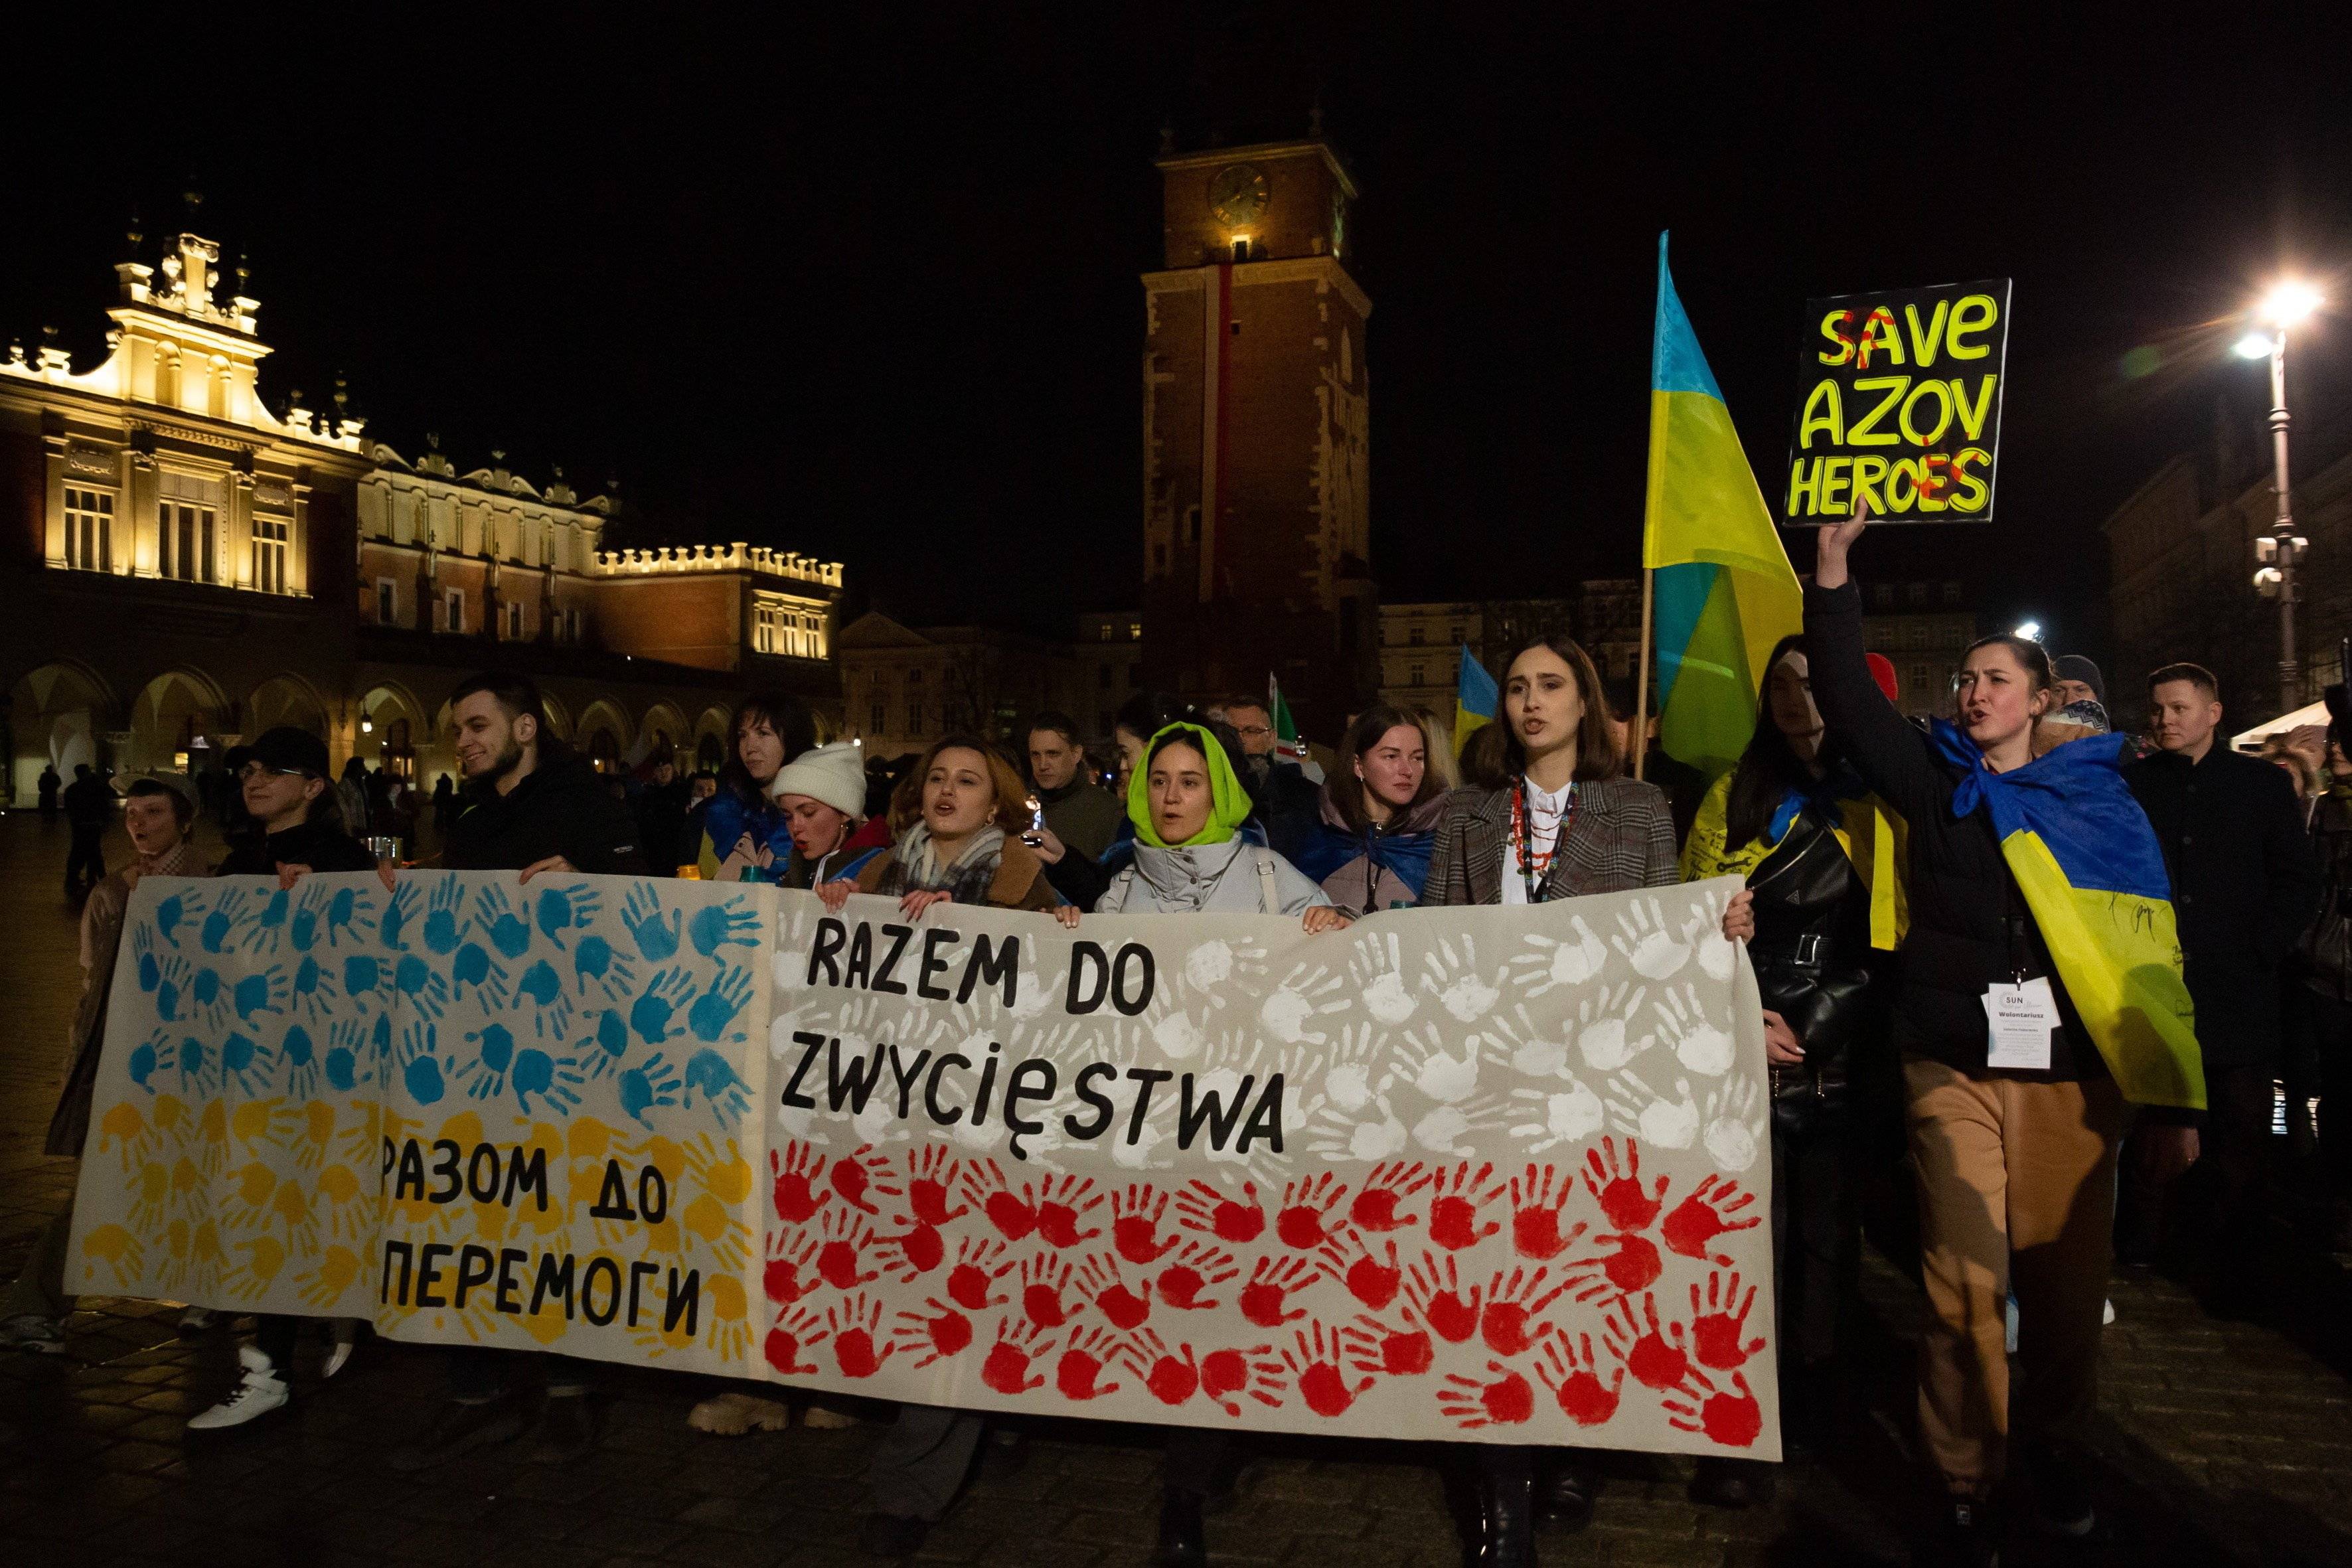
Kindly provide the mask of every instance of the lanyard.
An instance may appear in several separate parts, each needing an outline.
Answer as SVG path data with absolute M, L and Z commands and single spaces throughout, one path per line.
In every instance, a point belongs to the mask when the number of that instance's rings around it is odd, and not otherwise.
M 1534 848 L 1532 811 L 1524 773 L 1516 780 L 1513 805 L 1513 837 L 1518 869 L 1528 905 L 1544 902 L 1543 889 L 1551 865 L 1565 844 L 1575 812 L 1574 784 L 1571 780 L 1551 849 L 1538 862 Z

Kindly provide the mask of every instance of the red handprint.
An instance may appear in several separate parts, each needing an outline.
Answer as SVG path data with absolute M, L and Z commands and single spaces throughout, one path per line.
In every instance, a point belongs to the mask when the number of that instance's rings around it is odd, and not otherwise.
M 780 1218 L 789 1224 L 803 1224 L 829 1201 L 832 1194 L 814 1191 L 814 1184 L 823 1173 L 827 1161 L 804 1143 L 793 1142 L 781 1152 L 772 1148 L 768 1159 L 773 1177 L 772 1201 Z
M 1348 1193 L 1348 1185 L 1328 1172 L 1287 1183 L 1276 1222 L 1276 1233 L 1285 1245 L 1300 1251 L 1312 1251 L 1331 1238 L 1325 1220 Z
M 1131 1184 L 1112 1203 L 1114 1245 L 1120 1257 L 1138 1266 L 1148 1265 L 1179 1244 L 1180 1237 L 1173 1236 L 1160 1241 L 1157 1230 L 1169 1205 L 1169 1195 L 1148 1184 Z
M 1368 1314 L 1360 1314 L 1353 1323 L 1340 1330 L 1352 1364 L 1360 1371 L 1395 1376 L 1417 1375 L 1428 1372 L 1433 1363 L 1433 1346 L 1426 1331 L 1395 1327 Z
M 1545 1359 L 1538 1372 L 1564 1415 L 1580 1426 L 1590 1426 L 1606 1424 L 1619 1408 L 1625 1369 L 1622 1363 L 1614 1365 L 1604 1383 L 1589 1332 L 1579 1335 L 1572 1348 L 1564 1334 L 1550 1338 L 1545 1344 Z
M 1286 1347 L 1281 1359 L 1296 1379 L 1301 1397 L 1316 1415 L 1330 1419 L 1344 1415 L 1357 1398 L 1375 1385 L 1375 1379 L 1368 1375 L 1351 1386 L 1339 1364 L 1342 1351 L 1340 1336 L 1318 1320 L 1307 1330 L 1294 1330 L 1296 1352 Z
M 1202 1243 L 1188 1241 L 1155 1279 L 1160 1298 L 1169 1307 L 1179 1310 L 1202 1310 L 1218 1306 L 1217 1299 L 1201 1299 L 1199 1292 L 1234 1279 L 1239 1271 L 1230 1254 Z
M 1155 1332 L 1146 1328 L 1122 1346 L 1121 1357 L 1153 1396 L 1168 1406 L 1180 1405 L 1189 1400 L 1199 1386 L 1200 1373 L 1190 1343 L 1182 1343 L 1172 1352 Z
M 869 1300 L 861 1293 L 826 1310 L 826 1327 L 832 1336 L 837 1369 L 844 1376 L 853 1378 L 871 1376 L 897 1350 L 896 1344 L 886 1345 L 877 1354 L 874 1340 L 881 1326 L 884 1309 L 880 1300 Z
M 982 1363 L 982 1382 L 994 1392 L 1008 1395 L 1021 1394 L 1044 1385 L 1046 1380 L 1043 1375 L 1030 1376 L 1031 1360 L 1050 1353 L 1053 1341 L 1039 1342 L 1040 1329 L 1027 1321 L 1015 1322 L 1008 1318 L 998 1322 L 996 1338 Z
M 931 1297 L 925 1301 L 930 1314 L 904 1310 L 898 1312 L 899 1324 L 893 1331 L 893 1342 L 920 1356 L 912 1364 L 919 1371 L 941 1359 L 957 1355 L 969 1347 L 974 1336 L 971 1320 L 962 1312 Z
M 1003 1303 L 1005 1298 L 990 1294 L 992 1282 L 1000 1271 L 995 1262 L 1005 1251 L 1003 1242 L 965 1237 L 959 1241 L 957 1264 L 950 1271 L 947 1289 L 950 1299 L 970 1311 L 979 1312 Z
M 1273 1329 L 1307 1315 L 1303 1309 L 1286 1310 L 1289 1293 L 1315 1280 L 1320 1272 L 1306 1259 L 1295 1258 L 1278 1258 L 1263 1257 L 1259 1258 L 1237 1298 L 1244 1318 L 1259 1327 Z
M 846 1203 L 867 1215 L 878 1215 L 877 1207 L 866 1199 L 868 1190 L 895 1197 L 901 1189 L 887 1181 L 891 1171 L 887 1157 L 877 1152 L 871 1144 L 865 1144 L 849 1155 L 835 1159 L 830 1177 L 832 1188 Z
M 824 1282 L 838 1290 L 848 1291 L 878 1278 L 878 1270 L 860 1271 L 861 1249 L 874 1241 L 873 1231 L 854 1213 L 846 1209 L 833 1211 L 824 1216 L 820 1233 L 824 1238 L 815 1267 Z
M 1598 1202 L 1609 1224 L 1620 1232 L 1634 1232 L 1647 1227 L 1662 1207 L 1669 1179 L 1664 1176 L 1658 1177 L 1654 1193 L 1645 1193 L 1641 1185 L 1638 1144 L 1630 1137 L 1625 1143 L 1625 1163 L 1621 1168 L 1613 1135 L 1604 1135 L 1600 1148 L 1587 1151 L 1584 1182 Z
M 1701 1433 L 1713 1442 L 1740 1448 L 1752 1446 L 1762 1430 L 1762 1411 L 1742 1373 L 1733 1371 L 1730 1375 L 1735 1393 L 1725 1393 L 1704 1372 L 1692 1368 L 1686 1380 L 1673 1392 L 1682 1396 L 1680 1401 L 1671 1397 L 1661 1402 L 1671 1426 L 1682 1430 Z
M 1029 1255 L 1017 1261 L 1024 1315 L 1040 1329 L 1060 1328 L 1074 1311 L 1062 1302 L 1062 1293 L 1068 1286 L 1072 1273 L 1071 1266 L 1049 1256 Z M 998 1278 L 1015 1270 L 1016 1265 L 1009 1261 L 997 1270 Z
M 1349 1207 L 1349 1222 L 1365 1232 L 1384 1233 L 1415 1224 L 1418 1215 L 1397 1214 L 1399 1202 L 1427 1185 L 1433 1178 L 1421 1163 L 1391 1162 L 1375 1165 Z
M 1109 1323 L 1122 1331 L 1134 1330 L 1148 1319 L 1150 1309 L 1150 1284 L 1147 1280 L 1140 1294 L 1127 1286 L 1114 1255 L 1098 1253 L 1088 1256 L 1080 1266 L 1076 1279 L 1076 1287 L 1097 1308 Z
M 1615 1248 L 1608 1254 L 1578 1258 L 1568 1265 L 1569 1273 L 1587 1276 L 1587 1281 L 1576 1295 L 1579 1300 L 1590 1300 L 1612 1292 L 1625 1296 L 1643 1290 L 1654 1284 L 1664 1267 L 1657 1247 L 1643 1236 L 1604 1233 L 1594 1237 L 1594 1243 Z M 1599 1279 L 1591 1278 L 1598 1270 Z
M 1465 1343 L 1478 1329 L 1482 1292 L 1480 1287 L 1472 1286 L 1465 1298 L 1461 1289 L 1454 1258 L 1445 1257 L 1441 1267 L 1433 1257 L 1415 1260 L 1407 1274 L 1408 1319 L 1420 1321 L 1441 1339 L 1452 1343 Z
M 997 1163 L 989 1159 L 975 1159 L 966 1163 L 962 1173 L 965 1195 L 982 1212 L 1006 1241 L 1019 1243 L 1037 1228 L 1038 1217 L 1028 1188 L 1018 1197 L 1012 1192 Z
M 1710 1247 L 1717 1236 L 1751 1228 L 1761 1223 L 1761 1215 L 1752 1215 L 1743 1220 L 1730 1221 L 1727 1216 L 1751 1205 L 1756 1199 L 1735 1182 L 1711 1173 L 1668 1215 L 1661 1232 L 1669 1249 L 1680 1255 L 1728 1266 L 1733 1260 L 1729 1256 L 1713 1253 Z
M 763 1353 L 770 1365 L 784 1376 L 802 1376 L 818 1373 L 822 1369 L 814 1363 L 802 1363 L 801 1352 L 823 1342 L 830 1331 L 822 1317 L 812 1308 L 797 1308 L 781 1315 L 764 1338 Z
M 1212 1352 L 1200 1363 L 1200 1384 L 1202 1391 L 1234 1417 L 1242 1414 L 1238 1395 L 1243 1394 L 1268 1407 L 1279 1407 L 1281 1401 L 1280 1363 L 1270 1359 L 1271 1345 L 1259 1345 L 1246 1348 L 1228 1348 Z
M 1038 1194 L 1035 1205 L 1037 1233 L 1056 1248 L 1073 1248 L 1100 1234 L 1099 1227 L 1079 1231 L 1076 1227 L 1081 1217 L 1104 1203 L 1103 1195 L 1094 1193 L 1091 1178 L 1065 1174 L 1046 1181 Z
M 1384 1310 L 1392 1303 L 1401 1289 L 1402 1279 L 1396 1242 L 1391 1238 L 1383 1242 L 1385 1263 L 1373 1255 L 1361 1241 L 1353 1242 L 1354 1257 L 1339 1244 L 1327 1245 L 1318 1255 L 1326 1273 L 1342 1281 L 1355 1300 L 1375 1311 Z
M 1437 1391 L 1436 1399 L 1441 1413 L 1465 1429 L 1475 1429 L 1491 1425 L 1509 1425 L 1528 1422 L 1534 1411 L 1533 1389 L 1523 1375 L 1491 1360 L 1486 1364 L 1495 1380 L 1482 1384 L 1477 1379 L 1461 1374 L 1450 1374 Z
M 945 1144 L 931 1143 L 921 1146 L 909 1154 L 907 1173 L 907 1203 L 915 1222 L 921 1226 L 940 1228 L 969 1212 L 968 1206 L 960 1204 L 951 1209 L 948 1205 L 960 1174 L 960 1164 Z
M 1631 1298 L 1622 1298 L 1612 1305 L 1604 1324 L 1606 1344 L 1637 1382 L 1654 1390 L 1666 1391 L 1680 1384 L 1690 1369 L 1685 1326 L 1677 1322 L 1661 1325 L 1655 1296 L 1644 1293 L 1642 1306 L 1647 1327 L 1636 1321 Z
M 1485 1187 L 1495 1172 L 1491 1163 L 1483 1163 L 1473 1171 L 1465 1163 L 1436 1176 L 1428 1231 L 1433 1241 L 1450 1250 L 1462 1250 L 1501 1230 L 1500 1222 L 1490 1221 L 1479 1226 L 1479 1208 L 1505 1194 L 1505 1184 Z
M 1689 1286 L 1693 1311 L 1692 1334 L 1695 1358 L 1701 1365 L 1719 1370 L 1736 1369 L 1766 1343 L 1761 1336 L 1743 1345 L 1741 1340 L 1747 1318 L 1756 1300 L 1757 1288 L 1749 1285 L 1744 1299 L 1740 1298 L 1741 1277 L 1735 1272 L 1727 1279 L 1719 1272 L 1709 1275 L 1703 1307 L 1699 1285 Z
M 1255 1240 L 1265 1229 L 1265 1219 L 1254 1182 L 1244 1182 L 1243 1193 L 1247 1202 L 1229 1198 L 1203 1181 L 1195 1179 L 1177 1194 L 1176 1202 L 1181 1223 L 1188 1228 L 1209 1233 L 1226 1242 L 1245 1243 Z
M 762 1287 L 769 1300 L 788 1307 L 815 1289 L 820 1281 L 813 1276 L 803 1279 L 801 1271 L 813 1266 L 819 1251 L 819 1240 L 803 1233 L 778 1233 L 783 1247 L 781 1253 L 765 1263 Z
M 919 1224 L 905 1231 L 876 1238 L 874 1244 L 877 1250 L 895 1250 L 899 1259 L 898 1265 L 885 1265 L 895 1271 L 904 1269 L 898 1274 L 899 1283 L 908 1283 L 939 1266 L 944 1258 L 944 1239 L 940 1231 L 932 1226 Z
M 1530 1320 L 1569 1289 L 1565 1281 L 1546 1292 L 1542 1289 L 1548 1270 L 1539 1267 L 1529 1272 L 1516 1266 L 1507 1277 L 1498 1274 L 1489 1288 L 1487 1304 L 1480 1317 L 1480 1333 L 1486 1346 L 1499 1356 L 1517 1356 L 1554 1329 L 1550 1322 L 1537 1322 L 1530 1331 Z
M 1120 1385 L 1116 1383 L 1098 1384 L 1096 1381 L 1105 1369 L 1105 1362 L 1118 1352 L 1117 1341 L 1107 1330 L 1082 1329 L 1074 1332 L 1055 1366 L 1055 1381 L 1058 1391 L 1066 1398 L 1085 1402 L 1117 1391 Z
M 1574 1174 L 1562 1174 L 1553 1165 L 1538 1166 L 1530 1163 L 1522 1175 L 1510 1179 L 1509 1194 L 1513 1208 L 1512 1237 L 1514 1250 L 1523 1258 L 1540 1260 L 1553 1259 L 1585 1233 L 1587 1226 L 1582 1221 L 1563 1234 L 1560 1220 L 1574 1190 Z

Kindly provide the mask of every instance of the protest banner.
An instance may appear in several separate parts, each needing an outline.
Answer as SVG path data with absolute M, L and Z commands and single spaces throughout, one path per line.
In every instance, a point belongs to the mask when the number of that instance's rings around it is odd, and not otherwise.
M 365 1317 L 392 1338 L 546 1350 L 926 1403 L 1237 1428 L 1777 1456 L 1765 1064 L 1753 972 L 1717 929 L 1731 880 L 1532 908 L 1391 911 L 1332 934 L 1266 916 L 1047 917 L 944 904 L 906 922 L 894 902 L 691 882 L 422 872 L 389 898 L 369 877 L 312 877 L 290 895 L 254 879 L 143 881 L 133 895 L 68 1256 L 75 1288 L 251 1310 Z
M 1990 521 L 1994 500 L 2011 283 L 2000 279 L 1809 300 L 1783 512 L 1787 525 L 1812 525 L 1852 517 L 1858 500 L 1866 501 L 1873 521 Z

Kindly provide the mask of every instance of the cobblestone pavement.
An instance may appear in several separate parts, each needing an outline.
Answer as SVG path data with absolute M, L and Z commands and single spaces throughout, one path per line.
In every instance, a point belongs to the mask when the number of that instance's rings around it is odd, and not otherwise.
M 563 1468 L 529 1462 L 520 1444 L 411 1478 L 390 1469 L 386 1449 L 428 1413 L 440 1369 L 433 1351 L 371 1342 L 331 1385 L 316 1382 L 317 1344 L 305 1341 L 296 1405 L 254 1427 L 205 1441 L 182 1426 L 230 1383 L 234 1343 L 224 1330 L 190 1343 L 175 1337 L 176 1309 L 137 1301 L 84 1299 L 63 1358 L 0 1355 L 0 1561 L 29 1564 L 350 1563 L 818 1565 L 870 1563 L 855 1547 L 871 1424 L 724 1440 L 690 1433 L 684 1415 L 707 1388 L 689 1377 L 614 1369 L 604 1382 L 607 1440 L 593 1458 Z M 2259 1323 L 2217 1321 L 2167 1279 L 2118 1277 L 2105 1351 L 2096 1535 L 2086 1544 L 2012 1542 L 2011 1563 L 2352 1563 L 2351 1296 L 2333 1262 L 2296 1259 L 2282 1231 L 2273 1252 L 2276 1303 Z M 1615 1459 L 1591 1528 L 1540 1540 L 1546 1564 L 1902 1563 L 1924 1495 L 1909 1446 L 1908 1334 L 1917 1297 L 1891 1269 L 1874 1262 L 1868 1286 L 1873 1318 L 1849 1368 L 1864 1405 L 1827 1462 L 1784 1468 L 1773 1506 L 1728 1514 L 1687 1500 L 1687 1466 L 1640 1456 Z M 0 1030 L 0 1266 L 11 1278 L 70 1184 L 72 1164 L 38 1154 L 77 982 L 73 923 L 58 892 L 66 835 L 20 812 L 0 818 L 0 988 L 11 1012 Z M 1456 1561 L 1437 1450 L 1283 1439 L 1255 1445 L 1230 1507 L 1209 1522 L 1217 1562 L 1370 1568 Z M 983 1467 L 957 1509 L 923 1546 L 922 1561 L 1083 1567 L 1145 1562 L 1156 1503 L 1156 1438 L 1146 1429 L 1057 1423 L 1033 1427 L 1024 1467 Z

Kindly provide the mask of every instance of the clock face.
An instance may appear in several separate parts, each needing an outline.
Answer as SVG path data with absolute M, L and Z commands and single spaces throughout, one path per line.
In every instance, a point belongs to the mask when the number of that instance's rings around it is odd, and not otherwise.
M 1265 211 L 1269 198 L 1269 185 L 1265 174 L 1255 165 L 1244 163 L 1225 167 L 1213 177 L 1207 194 L 1213 215 L 1227 227 L 1241 227 L 1255 223 Z

